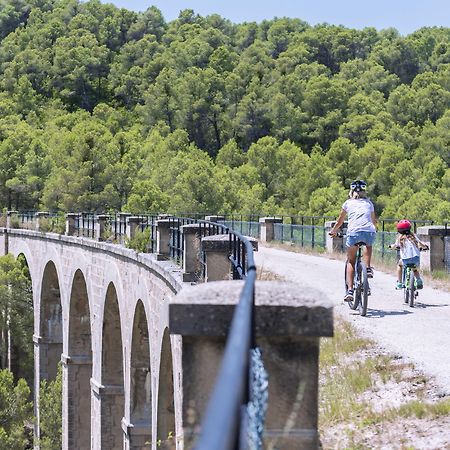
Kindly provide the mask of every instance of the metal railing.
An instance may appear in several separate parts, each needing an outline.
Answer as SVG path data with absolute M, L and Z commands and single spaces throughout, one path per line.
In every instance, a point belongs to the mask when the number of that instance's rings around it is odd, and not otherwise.
M 250 362 L 258 353 L 255 349 L 254 324 L 254 307 L 256 272 L 252 245 L 250 241 L 238 232 L 229 231 L 232 250 L 230 260 L 235 267 L 235 274 L 246 280 L 234 313 L 219 373 L 202 422 L 200 437 L 194 450 L 230 450 L 239 447 L 237 443 L 242 439 L 246 440 L 249 429 L 248 416 L 246 408 L 250 400 L 250 385 L 249 381 L 252 377 L 251 372 L 258 366 Z M 245 448 L 249 447 L 244 443 Z

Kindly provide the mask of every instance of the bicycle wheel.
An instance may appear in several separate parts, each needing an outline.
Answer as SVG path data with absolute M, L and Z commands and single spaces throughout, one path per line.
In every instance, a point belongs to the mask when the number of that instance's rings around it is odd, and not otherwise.
M 360 299 L 360 303 L 359 307 L 360 315 L 365 316 L 367 315 L 368 300 L 369 286 L 367 272 L 367 268 L 364 262 L 361 261 L 359 265 L 360 266 L 358 271 L 359 275 L 360 293 L 361 297 Z
M 356 310 L 358 307 L 359 302 L 358 299 L 357 294 L 355 289 L 354 296 L 354 300 L 349 302 L 347 302 L 349 307 L 353 310 Z M 345 288 L 346 293 L 348 289 L 347 278 L 347 266 L 349 263 L 350 262 L 346 261 L 345 268 L 344 276 Z M 355 276 L 356 278 L 356 273 Z
M 403 278 L 403 295 L 404 303 L 407 304 L 409 303 L 409 268 L 405 268 L 407 269 L 404 269 Z
M 411 269 L 409 273 L 409 288 L 408 286 L 409 294 L 409 305 L 410 307 L 414 307 L 415 289 L 414 271 Z

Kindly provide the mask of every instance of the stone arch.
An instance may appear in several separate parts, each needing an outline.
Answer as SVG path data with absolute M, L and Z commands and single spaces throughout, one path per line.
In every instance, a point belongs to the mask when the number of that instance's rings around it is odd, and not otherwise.
M 60 285 L 55 264 L 50 260 L 46 265 L 44 271 L 42 281 L 40 305 L 40 338 L 41 338 L 39 355 L 40 379 L 54 380 L 56 378 L 58 367 L 63 349 L 63 334 L 62 311 Z
M 175 418 L 173 369 L 171 345 L 169 330 L 166 328 L 163 335 L 161 350 L 161 357 L 158 388 L 157 429 L 157 439 L 161 440 L 162 444 L 160 448 L 167 450 L 175 449 Z M 171 435 L 174 439 L 168 439 Z
M 90 381 L 92 374 L 92 348 L 91 321 L 88 294 L 85 278 L 81 270 L 77 270 L 74 275 L 70 297 L 70 306 L 68 340 L 67 377 L 68 403 L 67 407 L 68 421 L 68 448 L 75 449 L 90 448 L 91 430 L 91 392 Z
M 151 379 L 151 370 L 149 340 L 148 324 L 144 306 L 140 299 L 136 305 L 133 323 L 131 351 L 130 382 L 130 421 L 133 426 L 131 430 L 131 442 L 130 449 L 139 449 L 146 448 L 146 442 L 151 442 L 152 410 Z
M 114 285 L 110 283 L 107 290 L 104 309 L 102 341 L 102 383 L 100 395 L 101 399 L 101 448 L 113 450 L 122 450 L 124 445 L 123 441 L 122 420 L 124 413 L 124 372 L 122 342 L 121 322 L 118 298 Z

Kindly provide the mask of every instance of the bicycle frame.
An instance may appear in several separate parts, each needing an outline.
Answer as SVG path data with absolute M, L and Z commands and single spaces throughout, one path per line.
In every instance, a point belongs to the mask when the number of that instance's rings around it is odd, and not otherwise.
M 359 243 L 355 261 L 354 272 L 354 277 L 353 288 L 355 293 L 353 301 L 348 302 L 349 307 L 354 310 L 359 309 L 360 315 L 365 316 L 367 312 L 368 298 L 370 289 L 368 281 L 367 268 L 362 259 L 362 251 L 363 243 Z M 347 290 L 347 268 L 348 260 L 345 266 L 345 284 Z

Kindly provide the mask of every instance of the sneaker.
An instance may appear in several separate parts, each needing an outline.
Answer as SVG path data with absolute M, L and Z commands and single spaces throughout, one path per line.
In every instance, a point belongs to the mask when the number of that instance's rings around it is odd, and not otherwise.
M 367 270 L 367 274 L 368 278 L 373 278 L 374 274 L 373 269 L 372 267 L 368 267 Z
M 417 289 L 423 289 L 423 280 L 421 278 L 417 278 L 416 281 L 416 285 Z
M 404 287 L 404 286 L 399 280 L 398 282 L 397 280 L 395 289 L 398 290 L 403 289 Z
M 354 294 L 353 290 L 347 290 L 345 297 L 344 295 L 344 300 L 345 302 L 349 302 L 353 301 L 353 294 Z

